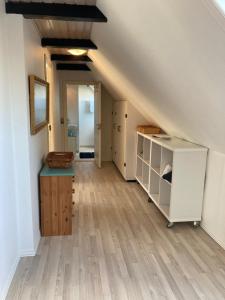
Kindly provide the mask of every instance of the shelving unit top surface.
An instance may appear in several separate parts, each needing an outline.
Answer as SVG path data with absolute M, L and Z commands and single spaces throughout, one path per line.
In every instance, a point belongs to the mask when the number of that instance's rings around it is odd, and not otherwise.
M 169 138 L 171 139 L 160 138 L 160 136 L 161 135 L 156 135 L 159 136 L 159 137 L 154 137 L 154 135 L 150 134 L 143 134 L 138 132 L 138 134 L 150 140 L 159 145 L 172 151 L 206 151 L 208 150 L 206 147 L 196 144 L 174 137 Z M 163 134 L 162 137 L 164 136 Z
M 49 168 L 46 164 L 42 169 L 40 173 L 40 176 L 74 176 L 75 174 L 75 169 L 74 167 L 62 169 L 58 168 Z

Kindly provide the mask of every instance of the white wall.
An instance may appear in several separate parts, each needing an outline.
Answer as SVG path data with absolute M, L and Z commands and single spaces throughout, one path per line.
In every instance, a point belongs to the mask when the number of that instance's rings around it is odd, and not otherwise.
M 78 89 L 79 107 L 79 143 L 80 147 L 85 146 L 94 146 L 94 111 L 90 113 L 90 102 L 94 102 L 94 90 L 89 87 L 85 85 L 79 85 Z
M 35 249 L 37 248 L 40 238 L 39 221 L 39 210 L 38 187 L 38 175 L 43 163 L 45 157 L 48 152 L 48 130 L 46 126 L 44 129 L 40 131 L 35 135 L 29 135 L 29 160 L 30 174 L 31 196 L 32 212 L 33 216 L 32 220 L 33 224 L 33 238 L 34 248 L 30 251 L 35 253 Z M 44 52 L 40 42 L 40 37 L 35 26 L 31 20 L 23 19 L 24 39 L 25 60 L 26 74 L 26 79 L 28 79 L 28 76 L 32 74 L 44 79 Z M 27 105 L 26 109 L 28 114 L 27 118 L 29 121 L 29 109 L 28 105 L 29 101 L 29 94 L 27 88 L 26 101 Z M 26 255 L 26 252 L 23 254 Z
M 11 115 L 12 104 L 9 97 L 8 64 L 8 58 L 7 53 L 8 49 L 7 30 L 6 31 L 8 25 L 6 15 L 3 13 L 4 9 L 4 3 L 0 2 L 0 60 L 0 135 L 0 164 L 1 168 L 0 177 L 0 299 L 4 299 L 4 298 L 18 262 L 18 250 L 17 227 L 17 205 L 15 199 L 16 192 L 15 189 L 13 145 L 13 129 Z
M 214 151 L 210 151 L 208 158 L 208 167 L 206 181 L 205 195 L 203 213 L 203 219 L 202 226 L 225 250 L 225 154 Z
M 99 51 L 91 51 L 90 56 L 94 62 L 92 69 L 94 73 L 106 86 L 116 99 L 128 99 L 152 124 L 152 120 L 169 133 L 201 144 L 210 148 L 209 169 L 208 167 L 203 216 L 203 226 L 216 240 L 225 245 L 225 219 L 221 209 L 225 202 L 222 193 L 225 177 L 218 165 L 223 166 L 225 150 L 225 123 L 224 86 L 225 70 L 224 65 L 225 41 L 225 19 L 211 0 L 171 0 L 165 1 L 149 0 L 137 1 L 121 0 L 119 5 L 113 0 L 106 1 L 98 0 L 98 6 L 108 18 L 108 23 L 103 26 L 99 24 L 94 24 L 91 38 L 99 47 Z M 123 17 L 126 10 L 126 18 Z
M 58 71 L 60 82 L 61 84 L 66 81 L 91 81 L 95 80 L 95 78 L 92 72 L 86 71 Z
M 32 22 L 24 19 L 20 16 L 7 16 L 3 13 L 4 9 L 2 1 L 0 7 L 0 38 L 1 42 L 0 47 L 0 112 L 2 125 L 0 129 L 1 153 L 0 196 L 0 246 L 0 299 L 3 299 L 6 294 L 20 256 L 34 255 L 40 238 L 39 225 L 38 192 L 38 173 L 42 164 L 43 156 L 48 152 L 47 130 L 45 129 L 35 136 L 30 136 L 29 104 L 28 81 L 28 74 L 34 74 L 42 78 L 44 77 L 44 68 L 43 51 L 40 46 L 40 38 Z
M 44 79 L 49 79 L 50 83 L 50 119 L 53 131 L 52 136 L 53 141 L 51 146 L 53 151 L 57 148 L 61 148 L 60 143 L 60 129 L 59 106 L 60 108 L 59 99 L 59 94 L 57 77 L 54 65 L 50 65 L 49 52 L 41 47 L 41 39 L 36 27 L 32 21 L 30 20 L 23 19 L 23 30 L 25 65 L 26 108 L 25 106 L 24 109 L 27 113 L 27 121 L 28 131 L 30 131 L 29 104 L 28 76 L 32 74 Z M 32 212 L 32 223 L 33 237 L 32 235 L 33 244 L 31 248 L 25 248 L 21 250 L 21 255 L 23 256 L 35 254 L 39 243 L 40 237 L 39 210 L 39 194 L 38 177 L 40 170 L 43 165 L 46 156 L 49 150 L 48 135 L 48 128 L 46 127 L 34 135 L 29 134 L 29 157 L 30 179 L 30 193 Z M 49 65 L 46 68 L 48 78 L 45 78 L 45 71 L 44 56 L 45 54 Z

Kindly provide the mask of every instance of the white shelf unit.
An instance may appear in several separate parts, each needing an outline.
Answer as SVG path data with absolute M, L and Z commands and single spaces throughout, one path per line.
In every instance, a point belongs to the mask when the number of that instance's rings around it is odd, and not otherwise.
M 156 137 L 153 135 L 144 134 L 137 132 L 137 148 L 136 179 L 146 191 L 151 199 L 160 210 L 169 222 L 170 227 L 176 222 L 194 222 L 195 225 L 201 221 L 202 207 L 204 188 L 207 154 L 207 148 L 189 142 L 184 140 L 173 137 L 166 139 L 162 136 Z M 169 182 L 162 178 L 162 174 L 164 169 L 167 164 L 172 165 L 172 182 Z

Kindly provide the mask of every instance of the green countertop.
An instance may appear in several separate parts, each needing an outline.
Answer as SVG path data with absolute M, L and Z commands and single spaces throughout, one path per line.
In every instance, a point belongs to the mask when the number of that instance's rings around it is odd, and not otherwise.
M 42 169 L 40 173 L 40 176 L 74 176 L 75 174 L 75 168 L 73 167 L 64 169 L 54 168 L 49 168 L 46 164 Z

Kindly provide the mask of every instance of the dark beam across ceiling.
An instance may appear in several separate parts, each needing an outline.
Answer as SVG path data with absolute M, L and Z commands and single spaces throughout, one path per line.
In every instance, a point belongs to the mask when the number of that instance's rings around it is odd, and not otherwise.
M 89 67 L 85 64 L 69 64 L 59 63 L 56 65 L 56 69 L 59 70 L 77 71 L 91 71 Z
M 24 18 L 33 19 L 41 19 L 56 20 L 71 21 L 94 22 L 107 22 L 107 18 L 104 15 L 96 6 L 88 5 L 67 4 L 63 3 L 55 3 L 33 2 L 23 2 L 9 1 L 5 3 L 6 13 L 11 14 L 23 14 Z
M 97 47 L 91 40 L 87 39 L 65 39 L 47 38 L 42 38 L 41 43 L 43 47 L 63 48 L 68 48 L 87 49 L 92 49 L 96 50 L 97 48 Z
M 54 61 L 63 61 L 80 62 L 92 62 L 92 60 L 86 55 L 78 56 L 70 55 L 56 54 L 52 54 L 51 56 L 51 60 Z

